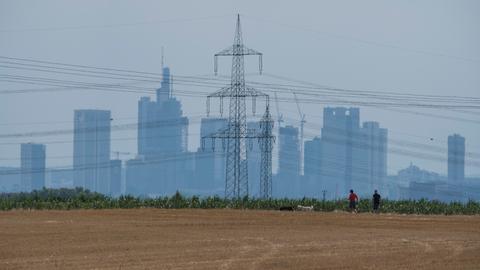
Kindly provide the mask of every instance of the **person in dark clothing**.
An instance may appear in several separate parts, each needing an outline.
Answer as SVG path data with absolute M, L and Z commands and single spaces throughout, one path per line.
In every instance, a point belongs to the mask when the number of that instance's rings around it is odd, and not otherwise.
M 357 210 L 356 205 L 358 202 L 358 196 L 352 191 L 354 190 L 350 190 L 350 193 L 348 198 L 349 200 L 349 208 L 351 212 L 353 212 L 357 213 Z
M 379 209 L 381 197 L 379 193 L 375 189 L 373 196 L 373 212 L 375 213 L 379 213 Z

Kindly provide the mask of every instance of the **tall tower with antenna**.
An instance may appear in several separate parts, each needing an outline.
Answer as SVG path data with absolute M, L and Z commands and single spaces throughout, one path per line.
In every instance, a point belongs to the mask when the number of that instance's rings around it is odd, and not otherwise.
M 226 129 L 217 133 L 212 134 L 206 137 L 213 139 L 221 139 L 226 148 L 225 198 L 240 198 L 248 195 L 248 176 L 247 153 L 247 140 L 252 139 L 259 139 L 261 136 L 255 132 L 247 130 L 246 113 L 246 97 L 252 97 L 252 111 L 255 112 L 255 101 L 257 97 L 265 97 L 268 109 L 268 95 L 265 94 L 251 87 L 246 86 L 245 81 L 244 60 L 244 56 L 249 55 L 255 55 L 259 56 L 259 69 L 260 75 L 262 70 L 262 53 L 246 47 L 243 43 L 240 19 L 239 14 L 237 18 L 235 35 L 233 45 L 215 54 L 214 59 L 214 70 L 216 75 L 217 73 L 219 56 L 232 56 L 231 82 L 230 84 L 207 96 L 207 114 L 209 114 L 210 106 L 210 98 L 214 97 L 220 99 L 220 113 L 223 114 L 223 98 L 229 98 L 229 110 L 228 125 Z

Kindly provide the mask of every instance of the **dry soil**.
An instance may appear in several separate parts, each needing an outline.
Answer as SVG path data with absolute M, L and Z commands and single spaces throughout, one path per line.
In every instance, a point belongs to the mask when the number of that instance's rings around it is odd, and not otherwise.
M 179 210 L 135 209 L 131 210 L 20 211 L 0 212 L 0 269 L 436 269 L 480 269 L 480 216 L 429 216 L 294 212 L 239 210 Z

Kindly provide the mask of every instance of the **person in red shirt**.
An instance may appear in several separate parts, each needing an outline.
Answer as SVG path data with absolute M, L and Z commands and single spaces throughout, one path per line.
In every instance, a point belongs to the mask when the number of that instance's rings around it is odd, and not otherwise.
M 358 197 L 354 192 L 353 190 L 350 190 L 350 193 L 348 198 L 349 200 L 349 208 L 351 212 L 353 212 L 357 213 L 357 210 L 356 206 L 358 202 Z

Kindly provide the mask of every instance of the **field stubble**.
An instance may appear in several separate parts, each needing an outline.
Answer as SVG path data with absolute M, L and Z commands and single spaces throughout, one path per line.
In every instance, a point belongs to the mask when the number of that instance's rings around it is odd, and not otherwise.
M 480 216 L 443 216 L 350 214 L 344 213 L 288 212 L 250 210 L 152 209 L 105 210 L 35 211 L 16 210 L 0 213 L 0 269 L 214 269 L 371 269 L 478 269 L 480 262 Z

